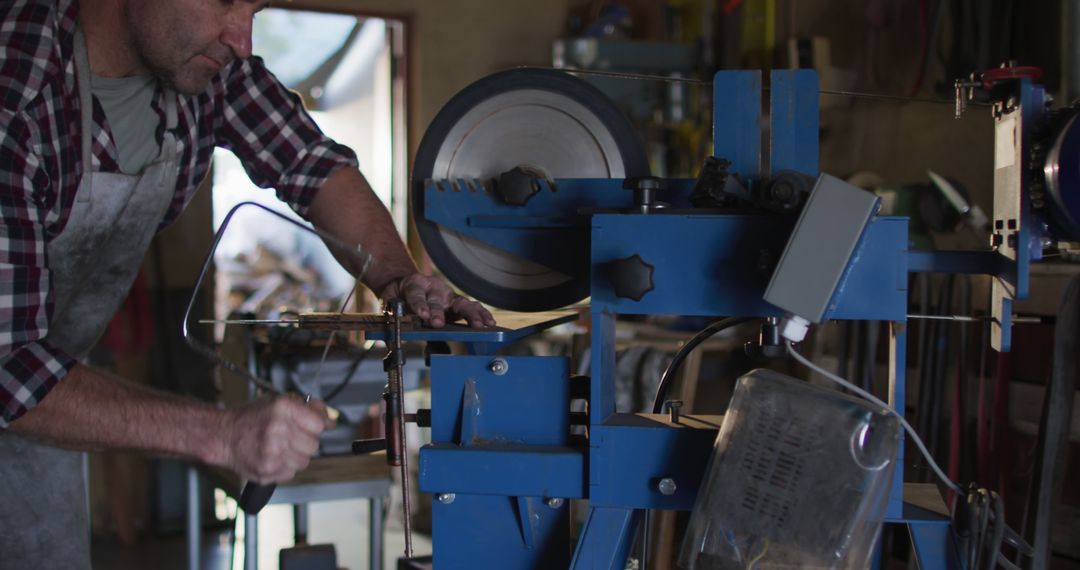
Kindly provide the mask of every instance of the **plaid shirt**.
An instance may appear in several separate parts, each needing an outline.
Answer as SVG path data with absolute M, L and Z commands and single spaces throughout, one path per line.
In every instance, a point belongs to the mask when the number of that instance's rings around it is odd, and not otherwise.
M 54 303 L 46 245 L 64 230 L 85 165 L 81 164 L 80 109 L 74 63 L 74 34 L 79 14 L 75 0 L 9 0 L 0 5 L 0 414 L 0 431 L 38 403 L 77 362 L 46 338 Z M 240 158 L 252 180 L 261 187 L 276 188 L 278 196 L 302 216 L 324 180 L 338 168 L 357 165 L 354 153 L 324 136 L 303 109 L 299 98 L 285 89 L 257 57 L 235 61 L 220 72 L 203 93 L 195 96 L 179 95 L 177 135 L 181 168 L 174 196 L 162 228 L 179 215 L 208 171 L 214 146 L 230 149 Z M 93 171 L 120 172 L 116 151 L 102 108 L 95 99 L 93 118 Z M 151 105 L 160 116 L 159 143 L 164 132 L 164 93 L 159 89 Z

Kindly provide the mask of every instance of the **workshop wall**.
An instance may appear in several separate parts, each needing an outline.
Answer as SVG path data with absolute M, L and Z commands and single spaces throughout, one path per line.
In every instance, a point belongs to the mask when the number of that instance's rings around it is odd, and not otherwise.
M 1059 83 L 1060 1 L 1021 3 L 998 0 L 974 3 L 926 2 L 890 2 L 882 0 L 776 0 L 776 24 L 777 52 L 783 54 L 787 38 L 824 38 L 828 43 L 829 72 L 823 74 L 823 88 L 952 101 L 954 80 L 975 70 L 993 67 L 1011 57 L 1021 64 L 1042 67 L 1045 73 L 1042 81 L 1053 91 Z M 954 119 L 954 107 L 947 103 L 880 101 L 823 95 L 821 169 L 844 177 L 860 171 L 876 172 L 887 186 L 927 182 L 927 169 L 959 181 L 985 211 L 992 211 L 993 157 L 993 126 L 988 107 L 970 107 L 961 119 Z M 969 235 L 961 237 L 953 236 L 938 245 L 949 247 L 985 245 L 954 240 L 974 239 Z
M 409 134 L 410 150 L 415 150 L 426 127 L 449 98 L 473 81 L 496 71 L 520 65 L 551 65 L 551 42 L 563 32 L 567 13 L 567 0 L 527 1 L 477 0 L 434 1 L 416 0 L 296 0 L 290 4 L 298 8 L 345 11 L 406 20 L 409 30 L 408 58 L 411 106 Z

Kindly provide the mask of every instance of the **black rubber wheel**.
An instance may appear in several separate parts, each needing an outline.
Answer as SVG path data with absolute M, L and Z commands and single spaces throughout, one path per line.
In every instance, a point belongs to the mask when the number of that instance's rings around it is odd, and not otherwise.
M 411 211 L 420 237 L 432 260 L 451 282 L 469 295 L 489 305 L 514 311 L 542 311 L 568 306 L 589 296 L 589 263 L 574 269 L 569 280 L 549 287 L 524 289 L 503 286 L 482 277 L 461 261 L 447 244 L 440 226 L 424 218 L 424 181 L 433 178 L 436 160 L 447 136 L 464 115 L 480 104 L 499 95 L 517 91 L 548 91 L 566 98 L 584 107 L 603 127 L 615 142 L 624 167 L 623 178 L 649 175 L 649 169 L 645 151 L 634 127 L 603 93 L 583 80 L 563 72 L 545 69 L 517 68 L 488 76 L 473 83 L 453 97 L 440 111 L 427 130 L 418 148 L 410 184 Z

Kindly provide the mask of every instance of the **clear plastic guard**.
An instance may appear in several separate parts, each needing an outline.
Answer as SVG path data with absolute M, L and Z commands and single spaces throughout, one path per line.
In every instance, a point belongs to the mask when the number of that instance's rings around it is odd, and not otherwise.
M 773 371 L 757 369 L 740 378 L 720 430 L 691 518 L 679 557 L 679 566 L 688 570 L 721 569 L 743 570 L 803 568 L 851 569 L 867 567 L 884 517 L 901 431 L 899 420 L 878 405 L 831 390 L 823 389 Z

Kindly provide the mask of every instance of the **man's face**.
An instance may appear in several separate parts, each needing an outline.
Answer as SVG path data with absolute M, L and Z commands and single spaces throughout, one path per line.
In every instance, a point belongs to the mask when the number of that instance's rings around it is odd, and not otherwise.
M 127 0 L 124 16 L 130 29 L 134 50 L 144 66 L 167 85 L 182 93 L 193 95 L 205 90 L 211 78 L 234 59 L 249 57 L 251 50 L 251 31 L 253 15 L 267 5 L 267 0 Z

